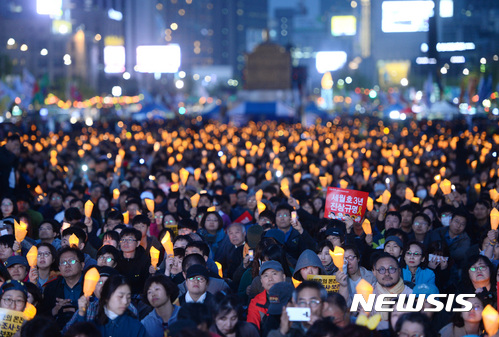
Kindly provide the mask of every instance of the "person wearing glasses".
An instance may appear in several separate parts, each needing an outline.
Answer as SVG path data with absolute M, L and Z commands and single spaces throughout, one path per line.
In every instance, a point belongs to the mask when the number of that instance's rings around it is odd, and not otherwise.
M 210 303 L 213 297 L 213 295 L 207 291 L 209 280 L 208 270 L 204 266 L 196 264 L 188 268 L 186 272 L 186 284 L 187 292 L 179 297 L 179 303 L 181 306 L 187 303 Z
M 356 246 L 352 245 L 344 245 L 344 259 L 347 266 L 346 271 L 347 271 L 348 293 L 351 299 L 355 293 L 356 295 L 356 287 L 362 278 L 363 279 L 373 285 L 377 282 L 372 272 L 361 266 L 360 265 L 360 257 L 359 252 Z
M 474 336 L 483 336 L 482 332 L 484 329 L 482 318 L 482 312 L 486 304 L 481 297 L 474 297 L 467 300 L 473 304 L 472 310 L 465 312 L 458 312 L 454 314 L 451 322 L 442 328 L 439 332 L 440 337 L 451 337 Z
M 74 234 L 78 239 L 78 246 L 73 248 L 76 248 L 83 252 L 85 265 L 88 267 L 97 265 L 97 261 L 92 257 L 96 257 L 96 251 L 92 245 L 87 245 L 87 234 L 84 229 L 77 226 L 79 225 L 75 225 L 68 228 L 63 231 L 61 237 L 61 247 L 66 247 L 70 246 L 70 237 Z
M 143 288 L 146 280 L 149 276 L 149 268 L 151 264 L 150 257 L 145 250 L 140 244 L 140 240 L 142 235 L 141 232 L 134 228 L 125 228 L 121 231 L 120 238 L 120 243 L 121 255 L 117 266 L 117 270 L 128 279 L 131 285 L 132 293 L 134 295 L 142 293 Z
M 2 308 L 21 312 L 25 309 L 28 297 L 28 293 L 24 283 L 14 280 L 7 280 L 0 288 L 0 297 L 1 295 L 0 304 L 0 308 Z
M 376 278 L 376 282 L 373 293 L 376 295 L 391 294 L 412 294 L 412 289 L 405 285 L 401 276 L 401 270 L 397 260 L 395 257 L 387 253 L 383 252 L 375 257 L 373 263 L 373 273 Z M 377 329 L 380 330 L 384 330 L 388 329 L 388 312 L 381 312 L 382 319 Z M 373 315 L 377 313 L 373 311 Z
M 57 260 L 60 272 L 60 276 L 45 285 L 44 298 L 39 309 L 40 314 L 48 315 L 55 318 L 60 328 L 62 329 L 78 309 L 78 300 L 83 294 L 83 270 L 85 266 L 83 253 L 79 249 L 71 247 L 65 247 L 60 250 Z
M 426 247 L 429 239 L 428 233 L 432 230 L 432 222 L 430 218 L 427 214 L 423 213 L 415 213 L 412 224 L 412 232 L 408 236 L 409 240 L 414 240 L 424 244 Z
M 428 256 L 425 247 L 418 241 L 409 242 L 403 254 L 403 259 L 401 263 L 403 267 L 402 272 L 404 281 L 409 283 L 415 286 L 420 284 L 435 285 L 435 273 L 431 269 L 427 268 L 428 262 Z
M 56 263 L 57 253 L 55 248 L 51 244 L 45 243 L 39 243 L 37 246 L 38 252 L 37 261 L 37 265 L 35 268 L 31 268 L 29 272 L 29 278 L 30 282 L 38 286 L 41 290 L 43 292 L 46 284 L 51 281 L 57 278 L 59 275 L 58 269 Z
M 303 227 L 297 217 L 292 220 L 291 215 L 294 210 L 294 208 L 290 205 L 286 203 L 284 204 L 280 204 L 276 209 L 275 223 L 277 228 L 278 229 L 285 234 L 284 246 L 284 250 L 296 260 L 302 252 L 307 249 L 315 250 L 316 246 L 316 242 Z
M 120 257 L 120 253 L 118 249 L 117 250 L 114 246 L 108 245 L 104 245 L 98 250 L 97 255 L 97 265 L 100 266 L 107 266 L 112 268 L 116 268 L 117 265 Z
M 495 301 L 496 295 L 496 275 L 495 270 L 491 262 L 487 257 L 480 255 L 472 255 L 468 260 L 464 267 L 461 281 L 458 287 L 459 293 L 473 294 L 474 293 L 479 294 L 480 297 L 493 301 Z
M 287 313 L 283 308 L 279 329 L 273 330 L 269 332 L 268 337 L 292 337 L 304 336 L 308 330 L 315 322 L 323 317 L 323 309 L 328 305 L 325 305 L 328 295 L 326 290 L 320 283 L 313 281 L 304 281 L 293 291 L 292 301 L 293 307 L 306 308 L 310 308 L 310 320 L 303 322 L 291 322 Z

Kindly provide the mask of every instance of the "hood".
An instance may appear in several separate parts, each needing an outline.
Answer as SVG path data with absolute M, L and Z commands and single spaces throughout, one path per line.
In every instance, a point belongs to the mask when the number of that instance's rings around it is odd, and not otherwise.
M 301 280 L 300 269 L 310 266 L 318 267 L 320 269 L 320 273 L 324 275 L 326 274 L 325 270 L 317 254 L 313 251 L 309 249 L 307 249 L 301 253 L 297 262 L 293 276 L 296 280 Z

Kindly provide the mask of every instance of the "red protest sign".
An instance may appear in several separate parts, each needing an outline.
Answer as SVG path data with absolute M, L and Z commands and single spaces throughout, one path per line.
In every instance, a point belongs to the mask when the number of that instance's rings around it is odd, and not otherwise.
M 355 222 L 360 222 L 364 216 L 368 198 L 368 193 L 356 190 L 328 187 L 327 191 L 324 218 L 344 220 L 346 215 L 348 215 L 353 218 Z

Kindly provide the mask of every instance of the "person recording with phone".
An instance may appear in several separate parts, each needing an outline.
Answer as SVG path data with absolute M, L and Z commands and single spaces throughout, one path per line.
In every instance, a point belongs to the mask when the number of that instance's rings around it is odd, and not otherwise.
M 279 329 L 276 329 L 269 332 L 268 337 L 280 337 L 287 336 L 300 337 L 304 336 L 310 327 L 318 320 L 323 317 L 323 311 L 327 306 L 326 302 L 327 298 L 327 292 L 323 285 L 314 281 L 304 281 L 294 290 L 291 303 L 282 310 L 280 325 Z

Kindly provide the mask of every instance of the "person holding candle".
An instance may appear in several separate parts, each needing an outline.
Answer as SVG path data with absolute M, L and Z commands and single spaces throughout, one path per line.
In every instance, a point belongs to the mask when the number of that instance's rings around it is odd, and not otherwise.
M 217 293 L 213 301 L 213 323 L 210 328 L 210 332 L 223 337 L 258 337 L 260 336 L 255 326 L 245 321 L 241 320 L 242 312 L 242 308 L 237 297 L 233 295 L 227 295 L 224 293 Z
M 329 253 L 330 250 L 333 251 L 334 247 L 332 243 L 328 240 L 323 240 L 323 241 L 319 243 L 318 248 L 316 252 L 327 275 L 333 275 L 338 269 L 334 264 L 330 254 Z
M 59 274 L 56 263 L 57 253 L 55 248 L 51 244 L 45 243 L 40 243 L 36 246 L 38 251 L 37 264 L 35 268 L 31 268 L 29 272 L 29 279 L 31 283 L 35 284 L 43 291 L 46 284 L 51 281 L 57 278 Z
M 155 247 L 158 250 L 163 253 L 164 252 L 164 248 L 155 236 L 148 235 L 148 233 L 151 222 L 147 215 L 143 214 L 135 216 L 131 222 L 133 228 L 137 229 L 141 234 L 140 244 L 145 250 L 146 254 L 149 254 L 151 247 Z
M 413 220 L 412 225 L 412 232 L 408 236 L 409 240 L 415 240 L 423 244 L 427 245 L 429 237 L 428 233 L 431 231 L 431 221 L 428 215 L 424 213 L 416 213 Z
M 84 318 L 84 320 L 90 322 L 94 320 L 97 315 L 99 306 L 99 301 L 101 297 L 102 288 L 105 283 L 111 276 L 120 274 L 114 269 L 106 266 L 101 266 L 103 267 L 98 267 L 99 276 L 100 276 L 92 296 L 90 298 L 86 298 L 85 295 L 81 296 L 78 301 L 78 310 L 68 322 L 63 330 L 64 334 L 75 322 L 80 321 Z M 134 315 L 138 316 L 138 312 L 135 306 L 131 302 L 128 308 Z
M 146 280 L 149 276 L 149 268 L 151 265 L 150 255 L 146 253 L 144 248 L 140 244 L 140 240 L 142 236 L 141 232 L 134 228 L 125 228 L 121 231 L 120 238 L 121 255 L 116 269 L 129 280 L 133 294 L 140 294 L 142 291 Z
M 96 325 L 102 336 L 138 337 L 148 337 L 146 329 L 135 316 L 128 309 L 130 305 L 132 296 L 131 287 L 126 278 L 120 275 L 112 275 L 103 285 L 99 302 L 98 311 L 96 317 L 92 321 Z M 76 322 L 86 321 L 83 316 L 78 315 Z
M 70 247 L 70 239 L 73 235 L 77 237 L 78 241 L 78 244 L 76 248 L 82 251 L 84 255 L 84 261 L 86 266 L 88 267 L 97 265 L 97 261 L 91 256 L 96 256 L 96 250 L 92 246 L 87 244 L 87 236 L 85 230 L 76 225 L 66 229 L 62 232 L 61 239 L 61 247 Z

